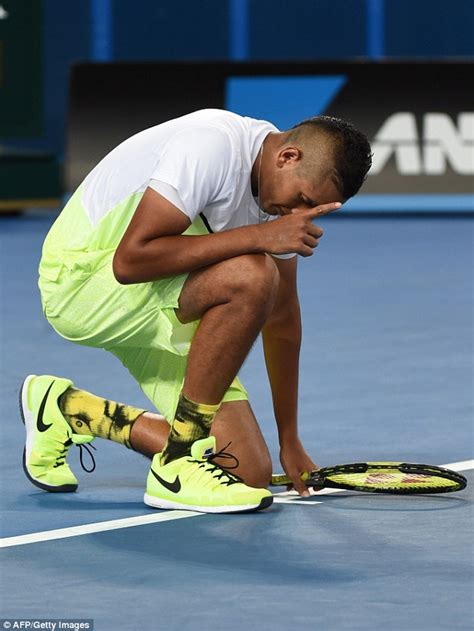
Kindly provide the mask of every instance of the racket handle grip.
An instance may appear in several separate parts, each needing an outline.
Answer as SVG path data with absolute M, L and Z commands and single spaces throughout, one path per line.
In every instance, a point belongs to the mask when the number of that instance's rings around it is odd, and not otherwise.
M 272 474 L 271 485 L 274 486 L 286 486 L 292 484 L 291 479 L 287 475 L 282 473 L 283 474 Z M 301 475 L 301 479 L 306 482 L 311 476 L 311 472 L 303 472 Z

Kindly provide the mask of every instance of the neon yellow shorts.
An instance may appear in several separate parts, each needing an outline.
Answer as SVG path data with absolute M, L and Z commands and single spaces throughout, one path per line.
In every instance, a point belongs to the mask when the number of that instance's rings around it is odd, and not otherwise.
M 57 333 L 63 337 L 78 344 L 104 349 L 115 355 L 135 378 L 143 392 L 168 420 L 172 421 L 184 379 L 191 340 L 199 322 L 181 324 L 174 313 L 187 275 L 150 282 L 128 285 L 120 285 L 113 276 L 112 263 L 115 248 L 97 249 L 75 247 L 67 250 L 60 244 L 67 242 L 64 228 L 77 239 L 77 229 L 87 226 L 79 196 L 74 195 L 47 235 L 40 265 L 39 285 L 44 315 Z M 246 400 L 249 396 L 237 377 L 225 395 L 224 401 Z M 193 227 L 193 234 L 207 232 L 200 219 Z

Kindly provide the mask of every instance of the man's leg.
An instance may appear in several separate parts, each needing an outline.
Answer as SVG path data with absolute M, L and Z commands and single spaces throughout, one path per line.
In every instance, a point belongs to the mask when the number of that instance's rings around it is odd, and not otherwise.
M 189 275 L 181 293 L 177 315 L 183 324 L 200 318 L 200 323 L 191 344 L 183 391 L 189 398 L 209 403 L 219 403 L 236 375 L 273 308 L 278 288 L 278 271 L 271 257 L 264 255 L 246 255 L 227 260 Z
M 265 255 L 247 255 L 227 260 L 194 273 L 189 276 L 181 292 L 177 317 L 183 323 L 199 320 L 199 325 L 194 335 L 189 353 L 185 378 L 176 413 L 167 442 L 163 451 L 161 462 L 165 464 L 189 454 L 193 443 L 209 435 L 212 422 L 226 391 L 234 379 L 256 338 L 273 308 L 278 287 L 278 271 L 273 261 Z
M 266 255 L 247 255 L 222 262 L 190 275 L 181 291 L 177 316 L 182 323 L 200 320 L 193 337 L 188 358 L 184 382 L 167 442 L 162 452 L 154 456 L 148 477 L 144 501 L 147 505 L 157 508 L 173 508 L 214 512 L 231 512 L 261 509 L 270 506 L 273 500 L 270 493 L 261 487 L 253 487 L 227 472 L 215 460 L 216 439 L 210 435 L 212 424 L 224 396 L 237 374 L 253 343 L 273 308 L 277 294 L 279 277 L 275 264 Z M 261 479 L 266 487 L 269 477 L 267 472 Z
M 220 401 L 247 354 L 254 340 L 272 309 L 278 285 L 278 276 L 276 268 L 269 257 L 257 255 L 240 257 L 215 265 L 189 276 L 182 290 L 179 304 L 178 317 L 183 323 L 200 319 L 200 324 L 193 340 L 185 381 L 185 394 L 188 387 L 190 403 L 196 405 L 191 397 L 205 403 L 203 407 L 218 406 L 214 401 Z M 147 348 L 133 347 L 125 349 L 127 360 L 123 362 L 137 379 L 145 391 L 157 387 L 156 361 L 147 356 Z M 182 383 L 183 374 L 179 366 L 186 366 L 180 361 L 176 369 L 171 361 L 171 373 L 165 361 L 166 381 L 164 387 L 169 411 L 176 385 Z M 107 431 L 102 418 L 99 423 L 101 432 L 95 434 L 128 444 L 124 432 Z M 259 484 L 267 484 L 270 467 L 268 458 L 266 467 L 253 478 L 265 481 Z M 110 417 L 110 406 L 103 415 L 108 424 Z M 109 350 L 121 358 L 121 354 L 110 346 Z M 134 421 L 132 410 L 127 421 Z M 129 352 L 133 354 L 131 369 Z M 163 389 L 161 382 L 159 388 L 161 397 Z M 225 419 L 225 407 L 220 417 Z M 115 423 L 117 415 L 112 414 Z M 260 507 L 269 504 L 264 502 Z

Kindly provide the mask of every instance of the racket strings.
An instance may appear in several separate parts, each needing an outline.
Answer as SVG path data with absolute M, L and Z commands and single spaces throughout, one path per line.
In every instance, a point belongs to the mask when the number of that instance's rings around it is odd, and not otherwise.
M 420 473 L 405 473 L 398 470 L 392 471 L 369 471 L 365 473 L 349 473 L 333 474 L 327 478 L 337 483 L 376 488 L 385 489 L 391 488 L 396 489 L 423 488 L 449 488 L 459 486 L 458 482 L 443 477 Z

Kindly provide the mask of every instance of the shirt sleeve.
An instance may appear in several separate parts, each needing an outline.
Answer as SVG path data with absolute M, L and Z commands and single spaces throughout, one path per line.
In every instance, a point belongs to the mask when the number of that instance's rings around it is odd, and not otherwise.
M 234 162 L 233 149 L 230 139 L 224 131 L 211 127 L 197 127 L 180 131 L 171 138 L 161 152 L 159 162 L 151 175 L 151 179 L 158 180 L 174 188 L 183 205 L 182 209 L 191 221 L 208 205 L 218 200 L 226 179 L 233 170 Z
M 148 182 L 148 186 L 157 192 L 161 195 L 182 212 L 186 214 L 184 210 L 184 205 L 177 192 L 175 188 L 164 182 L 152 179 Z

